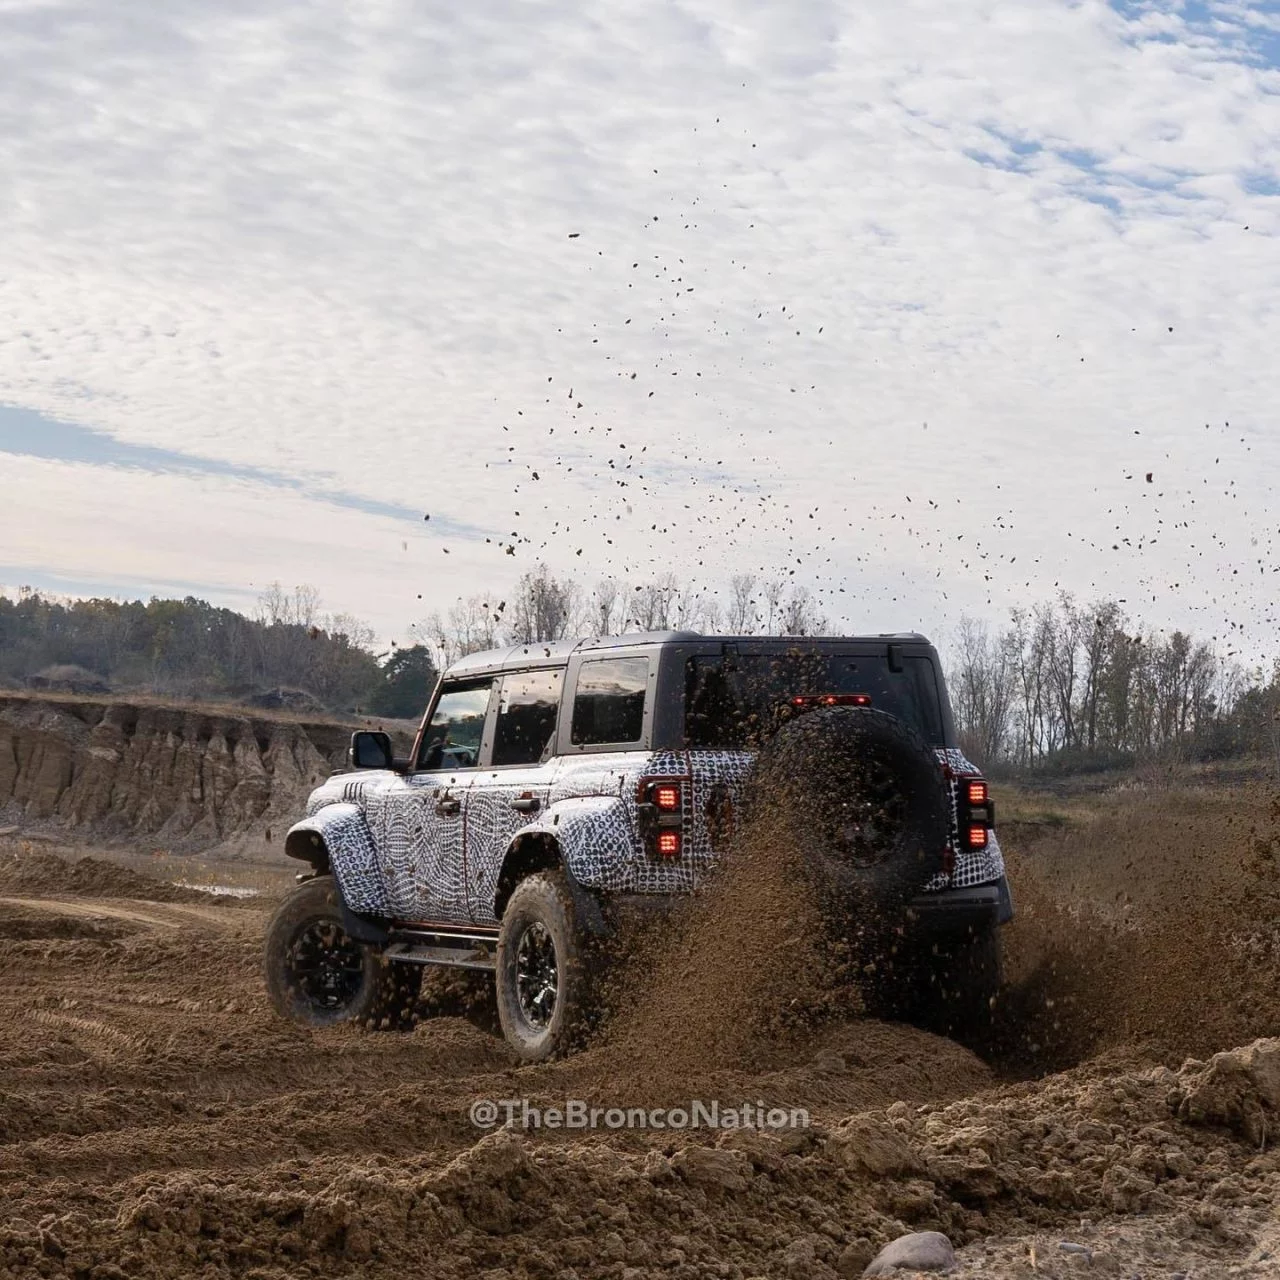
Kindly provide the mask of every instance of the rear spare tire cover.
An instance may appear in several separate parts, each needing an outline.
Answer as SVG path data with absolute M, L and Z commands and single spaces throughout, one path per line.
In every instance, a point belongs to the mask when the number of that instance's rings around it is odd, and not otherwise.
M 949 797 L 944 774 L 934 751 L 910 726 L 883 711 L 864 707 L 837 706 L 807 711 L 781 728 L 760 750 L 746 790 L 746 818 L 756 837 L 786 842 L 814 882 L 822 909 L 841 922 L 899 910 L 945 867 L 951 823 Z

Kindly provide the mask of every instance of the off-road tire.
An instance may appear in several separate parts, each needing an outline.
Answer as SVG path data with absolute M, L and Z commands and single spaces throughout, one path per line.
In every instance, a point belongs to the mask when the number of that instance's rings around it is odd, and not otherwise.
M 951 823 L 945 778 L 933 750 L 910 726 L 883 711 L 867 707 L 837 706 L 808 711 L 782 727 L 760 750 L 747 790 L 747 823 L 764 822 L 772 836 L 797 852 L 815 887 L 823 916 L 839 937 L 862 936 L 888 922 L 900 920 L 907 902 L 944 868 Z
M 417 999 L 422 973 L 416 966 L 385 962 L 377 948 L 351 938 L 344 929 L 338 888 L 331 874 L 304 881 L 281 901 L 267 928 L 264 958 L 267 992 L 278 1014 L 301 1026 L 317 1028 L 355 1021 L 370 1027 L 401 1026 Z
M 879 966 L 878 976 L 867 992 L 869 1009 L 878 1016 L 900 1020 L 968 1042 L 982 1040 L 990 1033 L 1003 977 L 1002 950 L 999 927 L 991 927 L 969 935 L 914 941 Z
M 582 938 L 571 894 L 562 871 L 540 871 L 518 883 L 502 914 L 496 957 L 496 992 L 498 1016 L 506 1041 L 523 1062 L 540 1062 L 567 1052 L 583 1030 L 586 1019 L 586 981 Z M 553 1007 L 530 1010 L 530 1003 L 538 998 L 531 970 L 540 956 L 545 958 L 548 945 L 554 951 L 555 987 Z

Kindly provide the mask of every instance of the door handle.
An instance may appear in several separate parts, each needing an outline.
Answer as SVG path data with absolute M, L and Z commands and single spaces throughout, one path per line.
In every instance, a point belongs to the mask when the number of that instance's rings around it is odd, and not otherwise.
M 538 812 L 541 806 L 539 798 L 532 796 L 524 796 L 511 801 L 510 808 L 518 812 L 529 814 Z
M 451 816 L 456 815 L 460 812 L 462 804 L 460 799 L 446 794 L 437 800 L 435 808 L 438 815 L 443 816 Z

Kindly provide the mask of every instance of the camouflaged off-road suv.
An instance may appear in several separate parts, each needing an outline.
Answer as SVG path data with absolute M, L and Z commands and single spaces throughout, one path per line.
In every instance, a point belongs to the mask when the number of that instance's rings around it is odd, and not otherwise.
M 431 700 L 410 757 L 397 760 L 384 733 L 354 734 L 348 770 L 314 791 L 304 819 L 288 833 L 286 851 L 313 868 L 278 910 L 267 935 L 267 982 L 277 1009 L 304 1024 L 396 1019 L 416 996 L 423 965 L 494 971 L 501 1024 L 510 1045 L 526 1060 L 540 1060 L 563 1048 L 587 997 L 584 943 L 610 933 L 626 904 L 662 904 L 693 891 L 727 852 L 763 785 L 773 789 L 769 803 L 799 805 L 796 829 L 831 907 L 877 926 L 864 934 L 896 938 L 898 999 L 980 1018 L 999 982 L 998 927 L 1013 915 L 986 782 L 958 748 L 938 656 L 920 635 L 809 639 L 717 637 L 668 632 L 510 648 L 468 656 L 447 670 Z

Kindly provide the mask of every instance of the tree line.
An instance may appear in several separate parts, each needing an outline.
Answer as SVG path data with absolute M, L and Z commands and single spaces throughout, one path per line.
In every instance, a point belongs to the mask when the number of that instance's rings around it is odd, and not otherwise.
M 1248 671 L 1220 657 L 1208 643 L 1179 630 L 1166 634 L 1151 632 L 1130 620 L 1116 600 L 1081 604 L 1067 596 L 1012 612 L 1009 625 L 993 633 L 983 622 L 962 618 L 951 650 L 948 682 L 958 730 L 965 748 L 976 759 L 1034 769 L 1116 765 L 1152 760 L 1209 760 L 1244 754 L 1273 755 L 1280 769 L 1280 659 L 1269 670 Z
M 53 668 L 79 668 L 118 690 L 148 690 L 178 697 L 246 700 L 272 689 L 301 690 L 329 710 L 411 718 L 420 714 L 440 670 L 467 653 L 514 644 L 548 642 L 573 636 L 668 630 L 729 634 L 825 635 L 832 627 L 812 593 L 802 585 L 742 573 L 720 592 L 692 586 L 671 573 L 637 582 L 606 578 L 589 588 L 540 564 L 520 577 L 507 591 L 465 597 L 411 627 L 412 644 L 378 653 L 373 631 L 351 615 L 327 613 L 315 588 L 270 586 L 250 616 L 197 599 L 137 601 L 55 599 L 25 588 L 14 599 L 0 594 L 0 683 L 28 682 Z M 1071 768 L 1160 759 L 1211 759 L 1243 754 L 1273 755 L 1280 770 L 1280 660 L 1269 670 L 1245 671 L 1187 632 L 1155 633 L 1131 620 L 1115 600 L 1081 604 L 1066 595 L 1013 613 L 1002 629 L 965 617 L 943 650 L 958 734 L 974 760 L 1032 769 Z
M 253 617 L 194 598 L 124 602 L 108 599 L 55 599 L 25 588 L 14 598 L 0 594 L 0 683 L 80 684 L 94 678 L 114 690 L 140 690 L 186 698 L 245 699 L 269 690 L 303 691 L 320 706 L 337 711 L 363 710 L 382 715 L 418 715 L 434 674 L 429 655 L 395 652 L 381 659 L 375 654 L 373 630 L 349 615 L 324 613 L 316 589 L 304 586 L 289 590 L 275 584 L 262 594 Z
M 723 594 L 682 582 L 673 571 L 637 583 L 609 577 L 586 589 L 569 577 L 558 577 L 544 564 L 522 575 L 507 593 L 475 594 L 431 615 L 412 629 L 415 638 L 432 649 L 439 661 L 448 664 L 469 653 L 510 644 L 546 643 L 572 636 L 601 636 L 664 630 L 690 630 L 705 634 L 817 636 L 829 633 L 831 624 L 808 587 L 749 574 L 734 575 Z

